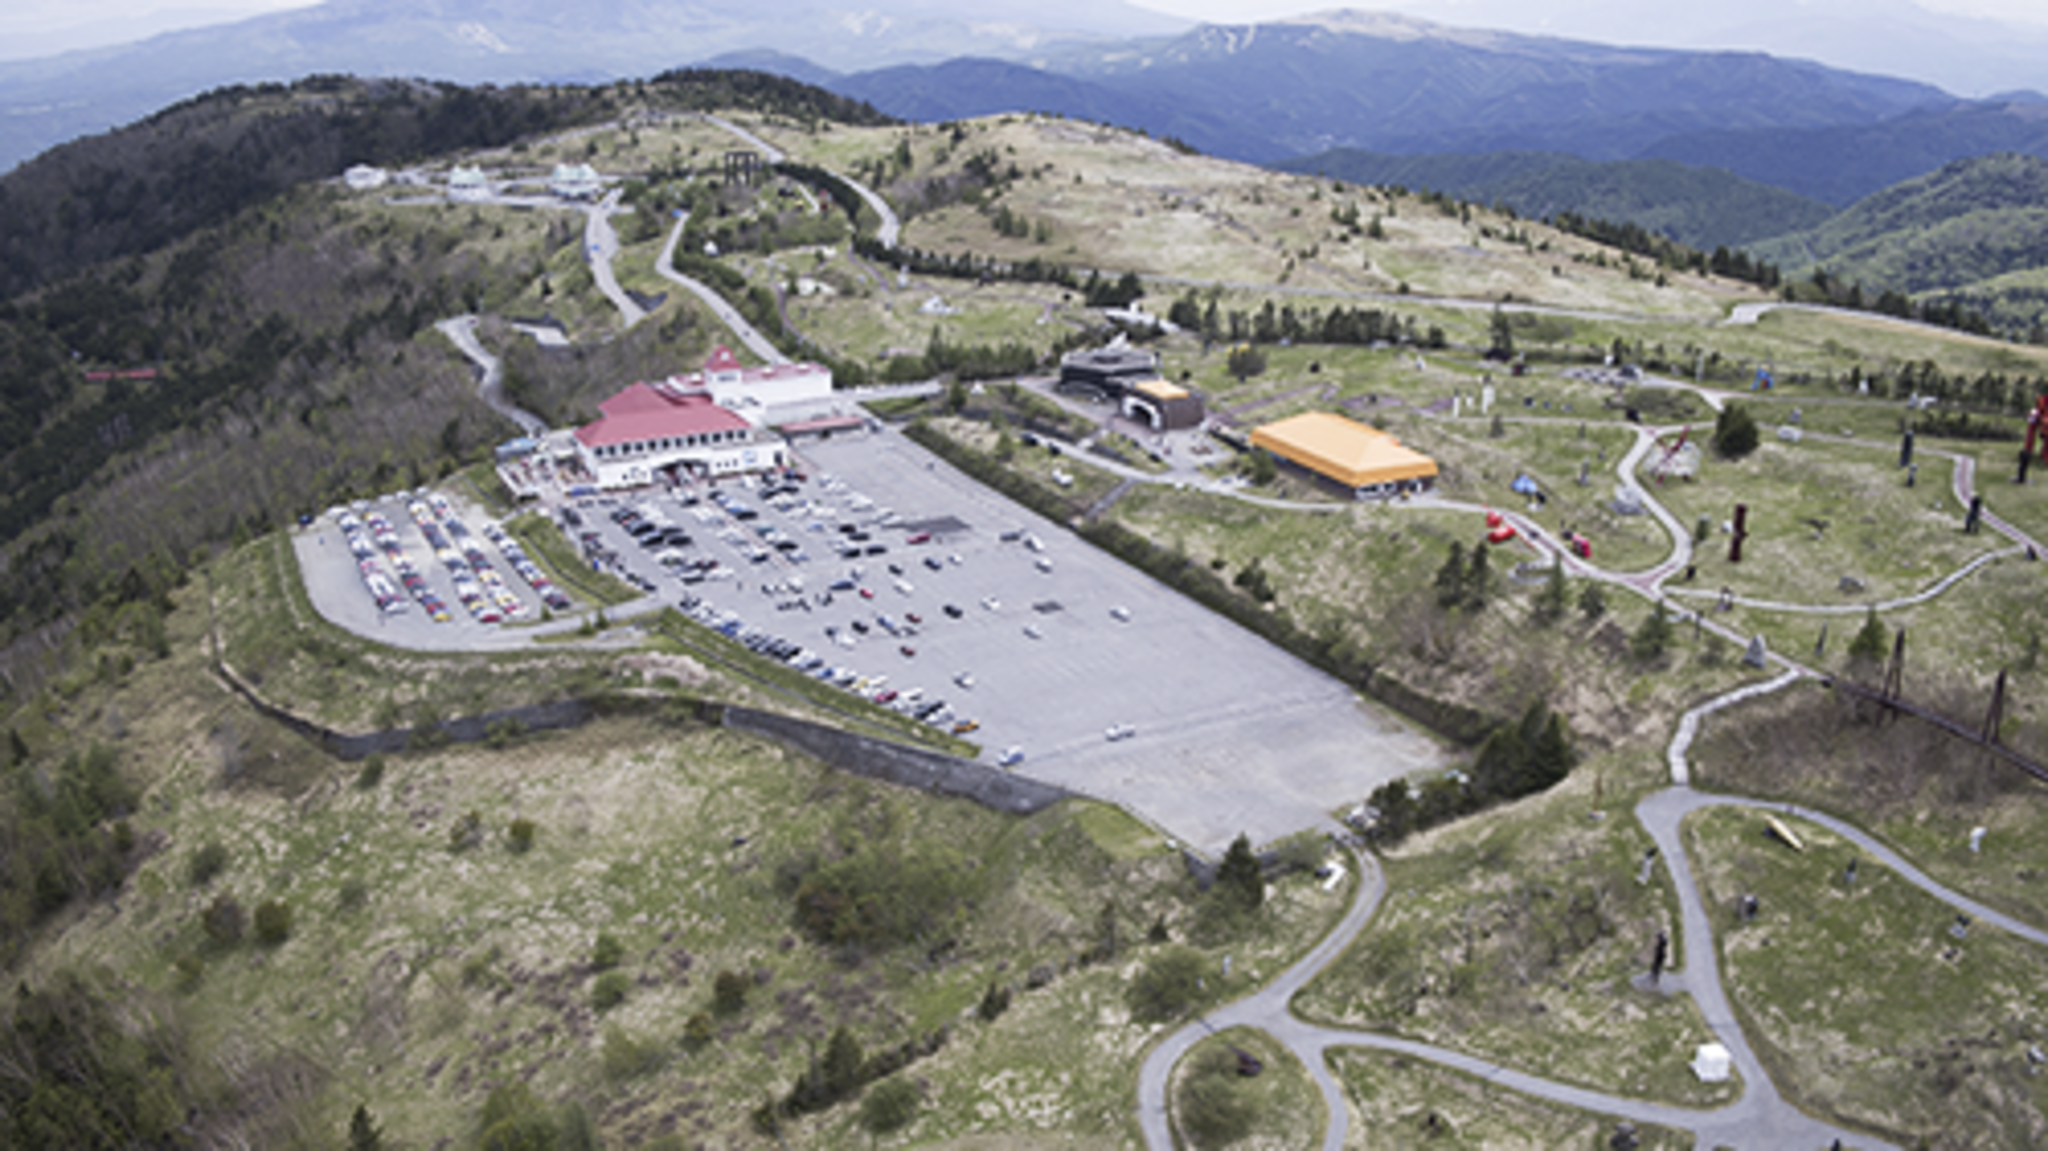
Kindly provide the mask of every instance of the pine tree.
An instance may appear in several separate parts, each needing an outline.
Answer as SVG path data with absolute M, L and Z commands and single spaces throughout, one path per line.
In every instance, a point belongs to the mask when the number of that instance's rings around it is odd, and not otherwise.
M 1578 608 L 1588 621 L 1598 620 L 1606 612 L 1606 603 L 1604 593 L 1597 582 L 1589 581 L 1578 596 Z
M 1561 559 L 1551 565 L 1544 588 L 1538 593 L 1532 606 L 1532 614 L 1535 622 L 1542 626 L 1552 624 L 1562 617 L 1567 607 L 1567 595 L 1563 564 Z
M 1531 744 L 1529 750 L 1528 775 L 1532 790 L 1543 790 L 1560 782 L 1569 774 L 1575 758 L 1562 716 L 1553 711 L 1549 714 L 1540 734 Z
M 1661 602 L 1653 605 L 1650 613 L 1632 636 L 1630 642 L 1631 654 L 1639 662 L 1651 662 L 1661 657 L 1668 648 L 1672 637 L 1672 629 Z
M 1742 405 L 1730 403 L 1717 415 L 1712 444 L 1717 454 L 1729 460 L 1739 459 L 1755 451 L 1759 442 L 1759 433 L 1754 420 Z
M 1489 553 L 1487 548 L 1475 545 L 1471 557 L 1470 567 L 1465 579 L 1464 600 L 1475 610 L 1483 608 L 1490 593 L 1491 578 Z
M 1454 540 L 1449 545 L 1446 560 L 1434 577 L 1434 584 L 1438 605 L 1446 608 L 1456 606 L 1464 597 L 1464 578 L 1465 567 L 1462 543 Z
M 349 1151 L 379 1151 L 383 1148 L 382 1135 L 366 1105 L 359 1104 L 352 1116 L 349 1131 Z
M 858 1041 L 845 1026 L 841 1025 L 831 1034 L 823 1059 L 821 1070 L 823 1085 L 832 1097 L 845 1097 L 860 1085 L 860 1073 L 866 1058 Z
M 1215 879 L 1215 891 L 1226 898 L 1234 898 L 1249 910 L 1262 906 L 1264 891 L 1263 871 L 1254 854 L 1247 836 L 1242 833 L 1232 841 L 1219 867 Z
M 1886 658 L 1887 639 L 1886 630 L 1873 607 L 1868 610 L 1864 624 L 1851 641 L 1847 653 L 1851 663 L 1878 663 Z

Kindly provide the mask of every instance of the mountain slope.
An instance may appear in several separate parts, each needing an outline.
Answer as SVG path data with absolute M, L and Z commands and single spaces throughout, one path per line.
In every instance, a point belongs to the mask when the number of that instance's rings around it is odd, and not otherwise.
M 1914 293 L 1963 288 L 2015 272 L 2048 266 L 2048 162 L 2036 156 L 2005 153 L 1954 162 L 1933 173 L 1872 194 L 1819 226 L 1754 245 L 1753 252 L 1795 270 L 1826 268 L 1833 279 Z
M 1272 165 L 1280 170 L 1317 173 L 1362 183 L 1435 190 L 1471 200 L 1508 205 L 1524 216 L 1543 218 L 1561 211 L 1617 222 L 1631 222 L 1696 248 L 1739 247 L 1758 239 L 1819 224 L 1834 214 L 1830 206 L 1717 169 L 1695 168 L 1669 161 L 1623 161 L 1598 163 L 1552 152 L 1513 152 L 1407 156 L 1339 149 Z
M 2003 150 L 2048 156 L 2048 105 L 2031 97 L 1928 107 L 1874 123 L 1812 128 L 1715 130 L 1674 135 L 1642 149 L 1639 158 L 1661 158 L 1725 168 L 1741 176 L 1843 207 L 1880 189 L 1929 172 L 1957 159 Z

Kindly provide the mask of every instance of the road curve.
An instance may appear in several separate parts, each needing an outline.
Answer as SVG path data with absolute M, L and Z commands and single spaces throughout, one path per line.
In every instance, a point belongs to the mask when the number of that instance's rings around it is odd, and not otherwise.
M 665 278 L 697 296 L 749 351 L 769 364 L 787 364 L 791 362 L 776 346 L 749 323 L 718 293 L 702 282 L 677 272 L 673 265 L 674 253 L 688 220 L 688 212 L 678 212 L 676 220 L 656 261 L 656 271 Z
M 620 310 L 623 328 L 630 329 L 645 318 L 646 312 L 617 282 L 612 264 L 619 250 L 618 236 L 609 222 L 610 215 L 619 211 L 620 189 L 613 189 L 598 203 L 586 209 L 585 255 L 598 288 Z
M 437 322 L 435 326 L 479 369 L 478 396 L 486 405 L 518 426 L 525 435 L 537 437 L 545 433 L 548 427 L 543 420 L 513 403 L 504 396 L 501 361 L 487 351 L 477 339 L 475 333 L 478 316 L 465 315 Z

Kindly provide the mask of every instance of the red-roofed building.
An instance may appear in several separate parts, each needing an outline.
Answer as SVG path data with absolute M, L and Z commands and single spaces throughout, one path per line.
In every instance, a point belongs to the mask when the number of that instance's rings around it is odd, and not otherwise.
M 665 385 L 635 384 L 600 404 L 601 418 L 573 433 L 583 466 L 601 488 L 611 489 L 652 484 L 663 471 L 679 470 L 706 475 L 722 475 L 784 465 L 788 455 L 781 439 L 762 432 L 742 417 L 718 405 L 704 392 L 683 392 Z
M 731 350 L 723 345 L 716 347 L 701 371 L 669 378 L 662 387 L 680 392 L 708 394 L 718 405 L 739 414 L 759 428 L 813 415 L 818 405 L 832 401 L 833 381 L 829 368 L 813 363 L 793 363 L 754 368 L 743 366 Z

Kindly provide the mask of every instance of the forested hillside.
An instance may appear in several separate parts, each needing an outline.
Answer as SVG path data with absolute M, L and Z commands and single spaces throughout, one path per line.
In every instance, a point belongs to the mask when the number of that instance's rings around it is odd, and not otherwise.
M 1439 191 L 1473 201 L 1503 204 L 1530 218 L 1545 218 L 1566 210 L 1587 217 L 1634 224 L 1696 248 L 1739 247 L 1759 239 L 1819 224 L 1833 214 L 1831 206 L 1715 168 L 1702 168 L 1665 160 L 1595 162 L 1560 153 L 1517 151 L 1465 154 L 1403 155 L 1337 149 L 1272 165 L 1280 170 L 1323 174 L 1353 182 Z
M 97 600 L 133 569 L 153 573 L 146 587 L 181 567 L 196 546 L 277 524 L 325 500 L 412 481 L 470 455 L 511 431 L 475 401 L 469 369 L 430 325 L 452 315 L 501 307 L 540 281 L 558 252 L 575 268 L 581 217 L 424 206 L 400 210 L 345 195 L 328 179 L 357 160 L 405 161 L 569 124 L 714 106 L 764 109 L 801 121 L 840 116 L 875 124 L 881 116 L 844 98 L 764 74 L 692 71 L 598 89 L 477 90 L 328 79 L 211 94 L 114 133 L 63 147 L 0 181 L 11 293 L 0 301 L 0 571 L 0 630 L 10 639 Z M 684 314 L 593 350 L 610 380 L 697 353 L 705 334 Z

